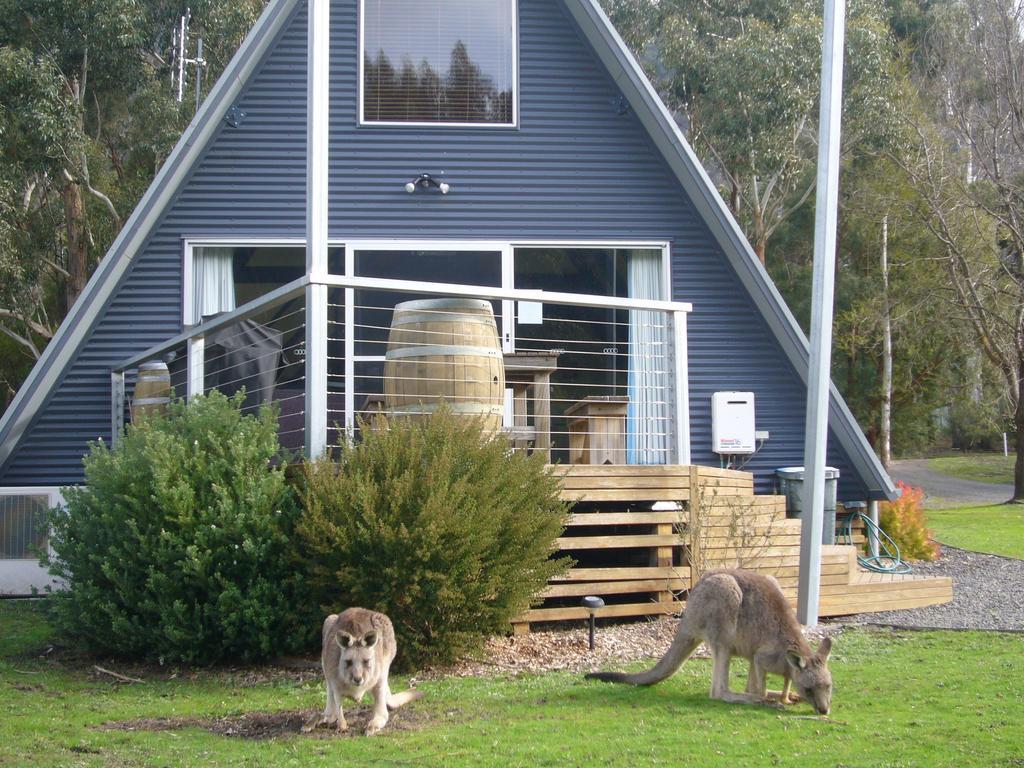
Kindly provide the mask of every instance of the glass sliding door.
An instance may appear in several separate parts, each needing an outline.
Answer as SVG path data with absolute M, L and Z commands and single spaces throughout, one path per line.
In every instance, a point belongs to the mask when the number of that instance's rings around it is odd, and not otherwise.
M 606 411 L 620 409 L 625 415 L 619 447 L 607 455 L 613 463 L 659 464 L 668 462 L 669 418 L 666 323 L 662 313 L 611 308 L 579 307 L 546 303 L 539 307 L 519 303 L 514 330 L 516 353 L 557 356 L 557 370 L 551 376 L 550 405 L 553 459 L 569 462 L 573 431 L 585 429 L 585 415 L 596 406 Z M 663 300 L 664 249 L 658 248 L 575 247 L 515 247 L 514 251 L 514 288 L 626 298 Z
M 358 277 L 468 285 L 499 289 L 503 283 L 503 248 L 477 244 L 449 245 L 419 248 L 414 245 L 364 244 L 350 244 L 352 274 Z M 374 289 L 350 289 L 346 292 L 351 296 L 351 343 L 348 356 L 354 385 L 348 396 L 349 424 L 354 426 L 359 417 L 366 419 L 383 408 L 384 390 L 384 363 L 395 307 L 402 302 L 440 298 L 427 293 L 402 292 Z M 503 302 L 491 301 L 500 340 L 504 334 Z

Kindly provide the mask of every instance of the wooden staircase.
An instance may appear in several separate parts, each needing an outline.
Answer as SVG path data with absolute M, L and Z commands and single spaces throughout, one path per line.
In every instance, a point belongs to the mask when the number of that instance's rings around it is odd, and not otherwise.
M 795 605 L 798 579 L 801 520 L 786 518 L 784 497 L 755 495 L 750 473 L 695 466 L 552 466 L 563 478 L 563 498 L 575 504 L 564 535 L 558 541 L 559 549 L 579 560 L 578 565 L 549 583 L 540 606 L 526 612 L 513 626 L 516 632 L 528 632 L 530 623 L 588 618 L 589 612 L 578 603 L 584 595 L 601 595 L 607 604 L 596 612 L 600 618 L 676 614 L 684 608 L 684 594 L 698 574 L 717 568 L 745 568 L 774 576 Z M 849 545 L 823 546 L 819 611 L 821 617 L 919 607 L 951 601 L 952 579 L 909 575 L 876 574 L 863 569 L 857 563 L 857 547 Z

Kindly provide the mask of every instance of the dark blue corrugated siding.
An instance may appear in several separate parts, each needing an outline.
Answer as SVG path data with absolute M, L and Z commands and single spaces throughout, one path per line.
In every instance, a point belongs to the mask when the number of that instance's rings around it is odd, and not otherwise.
M 336 0 L 333 4 L 331 205 L 330 234 L 335 238 L 645 239 L 673 242 L 673 298 L 694 303 L 689 327 L 693 458 L 698 463 L 718 463 L 710 448 L 710 397 L 715 390 L 732 389 L 756 392 L 758 428 L 771 432 L 771 440 L 750 463 L 762 491 L 771 488 L 773 468 L 797 463 L 802 453 L 805 390 L 698 216 L 633 114 L 617 115 L 612 102 L 619 92 L 556 1 L 520 0 L 520 128 L 508 129 L 357 127 L 357 0 Z M 86 441 L 109 433 L 108 398 L 110 364 L 179 330 L 181 235 L 302 235 L 304 231 L 305 93 L 305 21 L 302 13 L 292 23 L 239 103 L 248 115 L 241 129 L 223 128 L 160 225 L 57 393 L 3 477 L 4 484 L 73 483 L 81 478 L 79 463 Z M 407 195 L 402 185 L 419 172 L 443 173 L 452 186 L 451 195 Z M 840 447 L 830 444 L 829 460 L 844 474 L 841 494 L 852 499 L 864 493 Z

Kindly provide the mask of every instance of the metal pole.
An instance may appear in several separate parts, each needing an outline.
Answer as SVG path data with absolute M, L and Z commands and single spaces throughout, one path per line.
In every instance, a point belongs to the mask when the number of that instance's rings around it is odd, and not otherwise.
M 871 531 L 869 537 L 869 551 L 871 556 L 877 558 L 880 554 L 880 546 L 878 533 L 879 527 L 879 502 L 876 500 L 871 500 L 868 505 L 869 513 L 869 518 L 874 526 Z
M 197 53 L 195 63 L 196 73 L 195 109 L 197 113 L 201 104 L 201 96 L 203 77 L 203 71 L 205 66 L 204 51 L 204 43 L 203 38 L 199 38 L 197 44 Z
M 307 248 L 306 273 L 315 277 L 327 276 L 328 269 L 328 189 L 330 66 L 330 0 L 309 0 L 308 28 L 307 123 Z M 327 311 L 328 287 L 322 284 L 311 284 L 306 288 L 306 323 L 305 440 L 307 456 L 315 458 L 325 453 L 327 440 Z
M 826 0 L 824 16 L 817 186 L 811 334 L 805 443 L 805 473 L 798 597 L 798 618 L 805 625 L 817 624 L 818 616 L 827 439 L 838 196 L 840 131 L 845 7 L 843 0 Z
M 116 447 L 122 437 L 124 429 L 125 385 L 125 374 L 123 370 L 111 372 L 111 447 Z
M 691 464 L 688 370 L 687 325 L 686 311 L 676 311 L 671 314 L 671 325 L 673 336 L 674 384 L 676 454 L 677 463 L 684 466 Z

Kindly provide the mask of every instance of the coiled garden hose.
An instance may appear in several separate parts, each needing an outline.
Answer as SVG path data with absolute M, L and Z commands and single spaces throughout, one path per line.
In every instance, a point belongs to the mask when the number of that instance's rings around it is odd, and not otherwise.
M 869 542 L 874 538 L 878 541 L 878 555 L 866 555 L 858 554 L 858 564 L 867 570 L 878 573 L 899 574 L 907 574 L 912 572 L 911 565 L 901 559 L 898 545 L 869 517 L 858 511 L 848 514 L 842 524 L 841 530 L 837 532 L 837 543 L 853 545 L 853 526 L 858 519 L 864 522 L 865 531 Z

